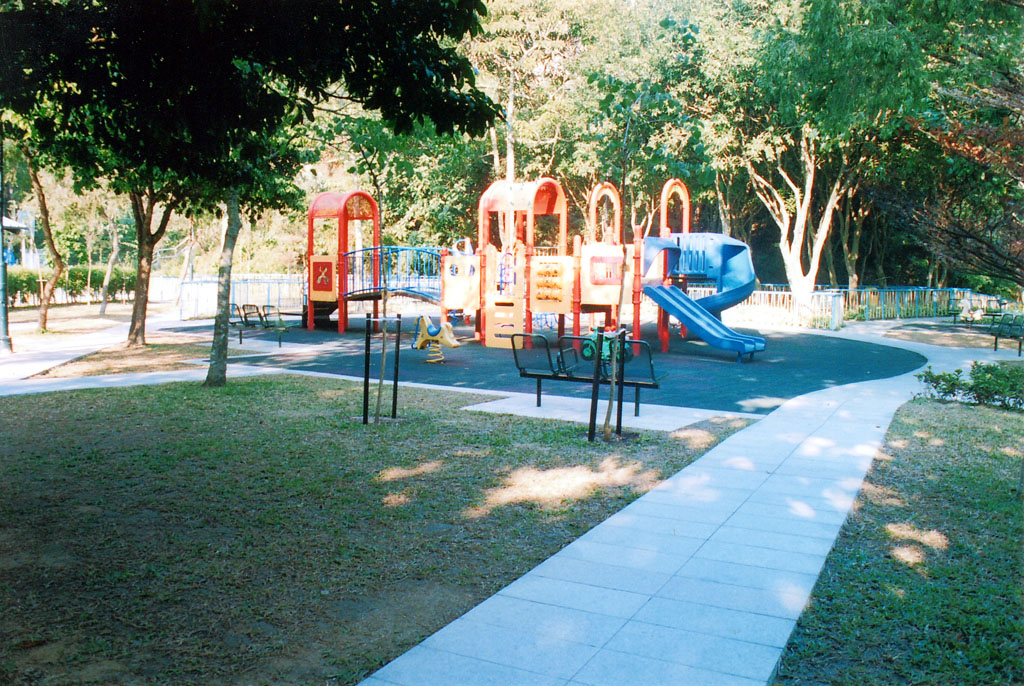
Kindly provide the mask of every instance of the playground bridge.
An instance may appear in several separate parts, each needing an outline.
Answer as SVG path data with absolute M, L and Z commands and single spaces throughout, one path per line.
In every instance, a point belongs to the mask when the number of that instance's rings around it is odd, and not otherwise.
M 347 300 L 365 300 L 381 298 L 385 290 L 389 296 L 400 295 L 438 304 L 441 299 L 441 248 L 431 247 L 376 246 L 344 253 L 340 281 L 344 286 L 342 295 Z

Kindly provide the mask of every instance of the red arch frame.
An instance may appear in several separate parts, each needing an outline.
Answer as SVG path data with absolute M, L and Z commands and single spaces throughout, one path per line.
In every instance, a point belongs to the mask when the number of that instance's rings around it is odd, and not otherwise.
M 668 213 L 668 208 L 672 195 L 678 195 L 682 203 L 682 222 L 681 233 L 690 233 L 690 195 L 686 186 L 681 180 L 673 178 L 666 182 L 662 189 L 660 200 L 660 219 L 659 236 L 664 238 L 669 236 L 672 232 L 669 226 Z
M 344 286 L 347 282 L 347 265 L 343 255 L 348 251 L 349 232 L 348 227 L 350 221 L 373 219 L 372 235 L 373 247 L 380 247 L 380 218 L 378 205 L 370 194 L 361 190 L 344 193 L 325 192 L 316 196 L 310 205 L 307 215 L 307 266 L 313 254 L 314 246 L 314 220 L 337 218 L 338 224 L 337 259 L 338 333 L 345 333 L 348 322 L 347 302 L 344 293 Z M 350 200 L 358 197 L 366 200 L 370 209 L 369 213 L 359 213 L 356 207 L 350 207 Z M 313 301 L 307 297 L 307 329 L 314 330 L 314 310 Z M 374 253 L 372 266 L 374 282 L 380 283 L 380 258 L 378 253 Z M 377 306 L 375 302 L 373 316 L 377 317 Z M 311 288 L 309 282 L 307 277 L 307 287 Z

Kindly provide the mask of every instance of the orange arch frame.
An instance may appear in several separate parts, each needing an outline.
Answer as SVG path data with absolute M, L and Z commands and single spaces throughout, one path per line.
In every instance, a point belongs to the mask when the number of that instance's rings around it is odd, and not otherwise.
M 490 243 L 490 213 L 501 213 L 518 231 L 512 242 L 517 238 L 525 244 L 528 255 L 533 253 L 535 220 L 536 216 L 557 215 L 559 219 L 559 230 L 558 255 L 567 254 L 568 234 L 568 218 L 566 196 L 560 184 L 550 177 L 544 177 L 534 182 L 516 183 L 500 180 L 492 183 L 482 195 L 478 204 L 478 251 Z M 523 222 L 523 236 L 519 236 L 519 222 Z
M 529 306 L 530 294 L 531 261 L 534 253 L 535 241 L 535 221 L 537 216 L 556 215 L 559 221 L 558 256 L 566 256 L 568 251 L 568 213 L 565 193 L 558 181 L 549 177 L 543 177 L 533 182 L 511 183 L 506 180 L 495 181 L 481 195 L 478 205 L 478 231 L 477 254 L 480 258 L 480 284 L 481 306 L 477 322 L 477 333 L 480 340 L 485 340 L 487 325 L 484 303 L 487 289 L 487 273 L 493 266 L 487 264 L 485 248 L 490 244 L 490 213 L 497 213 L 504 216 L 507 248 L 511 249 L 516 240 L 521 240 L 525 247 L 524 279 L 526 304 L 524 330 L 527 334 L 532 332 L 532 313 Z
M 601 201 L 606 198 L 613 206 L 613 238 L 616 245 L 621 245 L 624 241 L 622 218 L 622 203 L 620 194 L 613 183 L 606 181 L 595 186 L 591 191 L 588 202 L 588 216 L 590 224 L 596 231 L 597 223 L 597 211 Z
M 660 201 L 660 223 L 659 236 L 665 238 L 673 232 L 669 226 L 668 209 L 671 198 L 674 194 L 679 196 L 682 203 L 682 222 L 681 233 L 690 233 L 690 194 L 685 184 L 680 179 L 671 179 L 663 185 Z
M 372 220 L 372 239 L 374 248 L 380 245 L 380 218 L 378 205 L 370 194 L 361 190 L 344 193 L 325 192 L 316 196 L 312 202 L 307 213 L 307 263 L 314 254 L 314 220 L 337 218 L 338 225 L 337 258 L 338 331 L 343 334 L 347 328 L 348 318 L 347 304 L 344 289 L 348 281 L 347 264 L 344 255 L 348 252 L 349 236 L 349 221 Z M 372 265 L 374 282 L 379 284 L 380 276 L 380 253 L 374 252 Z M 312 299 L 307 299 L 307 329 L 314 330 L 314 308 Z M 374 316 L 378 315 L 376 302 L 374 308 Z M 366 202 L 351 202 L 358 199 Z

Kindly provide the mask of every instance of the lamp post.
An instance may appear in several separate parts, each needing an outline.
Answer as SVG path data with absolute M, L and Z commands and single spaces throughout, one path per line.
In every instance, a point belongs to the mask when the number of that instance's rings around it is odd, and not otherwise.
M 7 281 L 6 248 L 6 239 L 3 221 L 6 216 L 7 208 L 6 185 L 4 175 L 4 159 L 2 130 L 0 130 L 0 355 L 13 353 L 12 343 L 9 335 L 8 316 Z

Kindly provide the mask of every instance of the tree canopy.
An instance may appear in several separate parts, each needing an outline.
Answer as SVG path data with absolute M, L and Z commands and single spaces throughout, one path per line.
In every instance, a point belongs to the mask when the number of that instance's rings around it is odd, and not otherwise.
M 5 49 L 0 78 L 4 109 L 17 114 L 13 122 L 49 166 L 70 168 L 80 186 L 91 186 L 102 178 L 112 190 L 130 197 L 139 241 L 139 281 L 130 342 L 144 343 L 145 305 L 153 247 L 163 237 L 171 211 L 208 207 L 223 200 L 229 190 L 238 190 L 242 202 L 257 207 L 278 205 L 300 162 L 288 127 L 311 117 L 317 104 L 332 98 L 349 100 L 378 111 L 397 131 L 410 131 L 415 123 L 429 119 L 442 132 L 482 133 L 496 115 L 496 108 L 474 85 L 473 67 L 454 49 L 454 42 L 477 29 L 484 6 L 473 0 L 437 0 L 410 4 L 325 0 L 301 0 L 289 3 L 255 3 L 224 0 L 156 0 L 152 2 L 71 0 L 4 0 L 0 36 Z
M 206 0 L 145 3 L 44 0 L 1 0 L 6 63 L 0 69 L 5 104 L 40 143 L 39 159 L 74 165 L 80 182 L 109 177 L 110 187 L 137 198 L 143 224 L 149 208 L 189 212 L 224 199 L 226 188 L 238 188 L 243 209 L 289 204 L 292 173 L 322 153 L 335 169 L 348 170 L 379 196 L 387 241 L 448 244 L 469 234 L 478 194 L 495 178 L 555 176 L 579 207 L 595 182 L 614 180 L 629 203 L 643 213 L 666 178 L 682 177 L 692 190 L 697 229 L 727 231 L 753 244 L 757 270 L 765 279 L 858 284 L 924 280 L 958 267 L 1015 279 L 1024 184 L 1023 8 L 1018 0 L 903 2 L 896 0 L 638 0 L 624 4 L 597 0 L 494 0 L 485 11 L 479 2 L 376 3 L 303 0 L 285 6 Z M 966 260 L 968 252 L 994 250 L 998 259 Z M 951 239 L 953 228 L 984 241 Z M 335 180 L 318 179 L 315 191 L 335 187 Z

